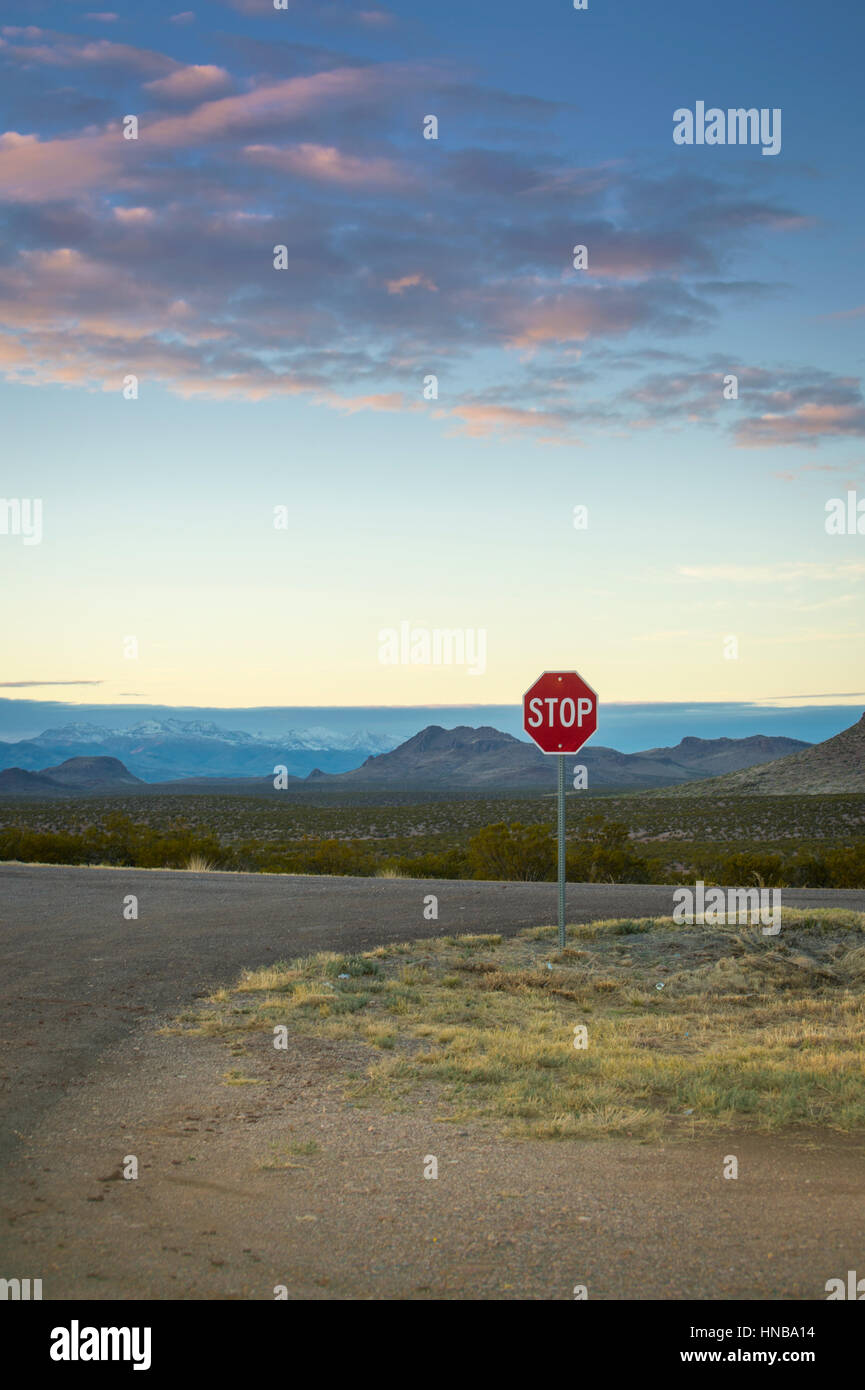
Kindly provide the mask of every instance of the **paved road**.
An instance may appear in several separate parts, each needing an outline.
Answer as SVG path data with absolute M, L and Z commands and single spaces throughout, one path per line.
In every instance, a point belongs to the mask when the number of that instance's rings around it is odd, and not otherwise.
M 553 884 L 276 876 L 0 864 L 0 1165 L 13 1156 L 21 1136 L 31 1132 L 41 1112 L 96 1069 L 102 1053 L 129 1033 L 140 1018 L 173 1011 L 189 999 L 235 977 L 242 967 L 292 957 L 316 949 L 363 950 L 380 942 L 460 931 L 497 931 L 506 934 L 555 920 L 556 890 Z M 671 886 L 568 885 L 568 921 L 583 922 L 614 916 L 668 915 L 673 907 Z M 865 908 L 864 891 L 788 891 L 783 899 L 791 905 Z M 436 922 L 424 920 L 424 897 L 436 894 L 440 913 Z M 138 897 L 138 920 L 126 920 L 122 912 L 128 894 Z

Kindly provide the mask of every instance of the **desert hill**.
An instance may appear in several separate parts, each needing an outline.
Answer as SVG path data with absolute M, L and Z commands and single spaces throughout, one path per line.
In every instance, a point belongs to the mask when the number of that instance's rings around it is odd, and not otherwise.
M 71 796 L 86 792 L 132 789 L 143 785 L 118 759 L 111 757 L 83 757 L 70 758 L 59 765 L 32 772 L 16 767 L 0 771 L 0 796 Z
M 713 796 L 725 794 L 790 795 L 865 792 L 865 713 L 855 724 L 829 739 L 775 760 L 675 790 L 679 794 Z

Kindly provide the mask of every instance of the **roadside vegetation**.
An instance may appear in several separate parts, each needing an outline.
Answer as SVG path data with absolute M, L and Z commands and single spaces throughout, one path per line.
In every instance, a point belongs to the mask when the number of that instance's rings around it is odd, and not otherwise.
M 865 1127 L 862 1055 L 865 1036 L 865 914 L 834 910 L 804 912 L 784 909 L 780 936 L 764 936 L 758 926 L 682 926 L 668 918 L 601 922 L 569 928 L 565 951 L 558 952 L 555 928 L 530 929 L 507 941 L 498 936 L 455 936 L 391 945 L 348 957 L 326 952 L 247 971 L 234 987 L 220 990 L 171 1031 L 221 1038 L 263 1080 L 282 1074 L 272 1035 L 280 1025 L 301 1048 L 305 1039 L 327 1040 L 329 1063 L 351 1102 L 401 1110 L 428 1099 L 444 1120 L 493 1119 L 515 1135 L 554 1139 L 624 1135 L 648 1139 L 696 1136 L 727 1125 L 773 1132 L 788 1126 L 816 1126 L 854 1133 Z
M 339 805 L 228 796 L 163 797 L 153 796 L 0 804 L 0 860 L 55 863 L 421 878 L 554 880 L 556 872 L 552 798 L 536 796 L 375 805 L 364 801 Z M 571 882 L 718 883 L 739 886 L 865 888 L 865 796 L 727 797 L 717 801 L 640 796 L 571 796 L 567 803 L 568 875 Z

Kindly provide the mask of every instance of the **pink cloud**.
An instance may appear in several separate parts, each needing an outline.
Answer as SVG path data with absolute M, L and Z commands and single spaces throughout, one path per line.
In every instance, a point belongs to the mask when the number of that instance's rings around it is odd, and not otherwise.
M 146 207 L 125 207 L 115 206 L 113 212 L 115 219 L 124 225 L 135 225 L 148 224 L 155 221 L 155 215 L 152 210 Z
M 816 444 L 821 437 L 845 437 L 865 435 L 865 408 L 860 404 L 837 405 L 809 402 L 801 405 L 787 415 L 772 412 L 744 421 L 737 430 L 737 443 L 742 447 L 755 447 L 804 443 Z
M 117 174 L 128 164 L 135 171 L 141 162 L 135 151 L 162 148 L 178 149 L 221 138 L 264 124 L 281 125 L 284 121 L 344 102 L 377 95 L 383 83 L 381 72 L 346 68 L 269 84 L 245 94 L 207 101 L 189 112 L 151 121 L 142 116 L 139 141 L 125 141 L 119 123 L 97 134 L 43 141 L 34 136 L 10 131 L 0 136 L 0 194 L 26 203 L 69 197 L 111 181 L 117 189 Z M 354 175 L 361 182 L 361 165 L 353 162 L 353 156 L 318 157 L 318 175 L 323 178 L 329 166 L 331 177 Z M 306 146 L 298 161 L 310 172 L 317 166 L 313 152 L 327 147 Z M 371 160 L 364 165 L 380 178 L 391 175 L 387 160 Z
M 270 124 L 279 126 L 282 122 L 324 110 L 332 110 L 334 106 L 361 98 L 378 97 L 384 79 L 381 69 L 340 68 L 316 74 L 291 78 L 257 88 L 248 93 L 206 102 L 190 113 L 156 120 L 148 129 L 148 138 L 164 145 L 184 144 L 199 140 L 224 138 L 235 132 Z
M 378 393 L 355 397 L 343 397 L 331 392 L 325 392 L 318 395 L 318 400 L 344 412 L 352 414 L 364 410 L 387 412 L 399 411 L 404 405 L 404 397 L 400 392 Z
M 438 286 L 428 277 L 421 273 L 414 273 L 387 282 L 387 294 L 401 295 L 407 288 L 420 287 L 432 292 L 438 292 Z
M 646 306 L 638 295 L 616 290 L 600 290 L 587 293 L 577 291 L 568 294 L 538 295 L 518 300 L 512 295 L 501 307 L 501 316 L 508 343 L 511 347 L 530 348 L 546 343 L 567 343 L 585 340 L 595 335 L 614 335 L 628 332 L 646 318 Z
M 154 93 L 161 98 L 198 101 L 219 92 L 223 92 L 233 84 L 230 75 L 224 68 L 214 65 L 192 65 L 180 68 L 166 76 L 156 79 L 145 84 L 145 89 Z
M 14 263 L 0 270 L 0 325 L 17 331 L 17 336 L 26 342 L 28 333 L 41 334 L 44 347 L 53 342 L 60 351 L 73 351 L 78 343 L 82 360 L 87 356 L 83 335 L 106 340 L 134 341 L 146 335 L 158 335 L 169 327 L 174 335 L 189 343 L 212 341 L 224 335 L 225 330 L 208 323 L 189 322 L 189 306 L 169 291 L 145 280 L 134 266 L 127 271 L 98 262 L 71 248 L 22 252 Z
M 40 142 L 36 135 L 24 135 L 11 131 L 0 135 L 0 192 L 6 199 L 16 199 L 22 202 L 52 200 L 75 195 L 82 190 L 93 187 L 112 177 L 122 157 L 123 138 L 119 126 L 114 134 Z
M 462 420 L 463 426 L 459 432 L 472 437 L 482 437 L 501 432 L 508 433 L 543 430 L 551 431 L 555 434 L 568 430 L 571 422 L 566 415 L 540 408 L 536 410 L 496 403 L 472 403 L 456 406 L 442 414 L 454 416 Z
M 5 370 L 26 363 L 28 359 L 28 352 L 25 346 L 15 337 L 0 334 L 0 362 Z
M 385 157 L 373 157 L 349 155 L 332 146 L 304 143 L 289 147 L 279 147 L 268 145 L 249 145 L 244 150 L 244 154 L 253 162 L 316 181 L 354 188 L 409 188 L 415 183 L 414 176 L 402 170 L 397 163 Z

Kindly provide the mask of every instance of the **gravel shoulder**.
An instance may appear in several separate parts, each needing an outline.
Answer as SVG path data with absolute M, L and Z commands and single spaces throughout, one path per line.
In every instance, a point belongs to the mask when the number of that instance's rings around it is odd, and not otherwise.
M 573 1299 L 575 1285 L 585 1285 L 589 1299 L 824 1300 L 826 1280 L 860 1266 L 865 1238 L 864 1142 L 815 1132 L 770 1139 L 752 1135 L 646 1145 L 626 1140 L 545 1142 L 503 1140 L 494 1124 L 448 1124 L 426 1100 L 408 1113 L 346 1104 L 334 1075 L 332 1048 L 318 1040 L 295 1040 L 278 1055 L 265 1039 L 242 1063 L 242 1077 L 268 1084 L 233 1084 L 230 1052 L 221 1041 L 161 1035 L 142 1023 L 124 1044 L 107 1052 L 96 1074 L 73 1089 L 29 1138 L 6 1184 L 3 1206 L 3 1265 L 7 1274 L 43 1278 L 44 1298 L 272 1300 L 281 1285 L 288 1299 Z M 722 1178 L 724 1159 L 738 1156 L 739 1179 Z M 139 1160 L 137 1181 L 121 1176 L 130 1154 Z M 438 1159 L 438 1179 L 423 1177 L 430 1154 Z

